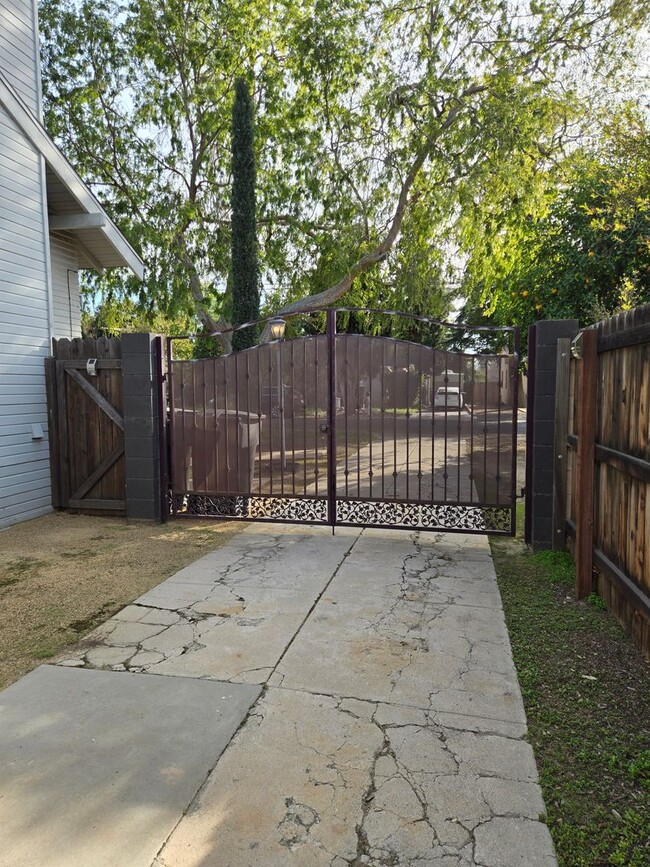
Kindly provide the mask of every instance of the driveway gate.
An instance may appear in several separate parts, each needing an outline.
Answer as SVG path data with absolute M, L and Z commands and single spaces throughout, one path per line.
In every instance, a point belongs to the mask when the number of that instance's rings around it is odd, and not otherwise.
M 171 514 L 179 516 L 381 527 L 508 534 L 515 531 L 518 328 L 471 328 L 395 312 L 342 308 L 319 312 L 325 333 L 319 333 L 313 315 L 306 326 L 291 316 L 287 329 L 297 335 L 217 357 L 183 360 L 177 342 L 192 338 L 168 338 L 169 449 Z M 385 333 L 397 322 L 410 338 L 418 328 L 429 338 L 416 340 L 337 331 L 337 320 L 365 321 L 375 313 Z M 492 343 L 494 354 L 477 354 L 478 341 Z

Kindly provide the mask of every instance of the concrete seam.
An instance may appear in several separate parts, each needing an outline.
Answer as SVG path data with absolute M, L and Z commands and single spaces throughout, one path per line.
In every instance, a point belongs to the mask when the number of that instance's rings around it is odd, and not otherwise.
M 330 586 L 342 566 L 350 555 L 356 544 L 363 534 L 364 530 L 363 527 L 345 553 L 329 579 L 315 600 L 285 647 L 272 670 L 267 681 L 275 674 L 280 664 L 316 607 Z
M 480 735 L 491 735 L 517 741 L 528 741 L 527 723 L 521 720 L 504 719 L 496 717 L 488 717 L 475 714 L 456 712 L 433 710 L 428 706 L 376 699 L 359 698 L 358 696 L 309 690 L 305 688 L 287 687 L 280 685 L 269 685 L 267 682 L 264 686 L 264 693 L 274 690 L 280 690 L 319 697 L 330 698 L 343 701 L 351 700 L 366 704 L 385 705 L 422 711 L 433 715 L 446 713 L 471 720 L 475 719 L 515 726 L 522 726 L 525 731 L 520 737 L 495 730 L 481 730 L 473 733 Z M 456 731 L 466 731 L 473 732 L 472 729 L 464 728 L 446 723 L 436 723 L 441 727 Z
M 258 702 L 263 698 L 266 692 L 266 687 L 264 684 L 257 699 L 252 703 L 243 719 L 226 744 L 214 763 L 209 767 L 207 772 L 186 806 L 157 851 L 151 863 L 150 867 L 157 867 L 157 863 L 165 847 L 175 831 L 185 817 L 187 816 L 195 802 L 200 796 L 207 784 L 212 773 L 216 767 L 219 761 L 229 747 L 233 740 L 246 724 L 253 711 L 257 706 Z M 160 867 L 164 867 L 164 862 L 160 862 Z
M 156 867 L 156 863 L 161 856 L 164 849 L 179 824 L 184 819 L 207 784 L 210 777 L 220 759 L 225 753 L 234 739 L 244 727 L 262 699 L 265 697 L 268 687 L 265 682 L 262 687 L 257 699 L 252 703 L 248 711 L 215 762 L 208 770 L 204 778 L 185 808 L 156 853 L 150 867 Z M 363 528 L 345 553 L 329 579 L 296 630 L 277 661 L 269 677 L 276 671 L 277 667 L 310 616 L 316 606 L 338 573 L 341 567 L 352 551 L 355 545 L 363 533 Z M 158 867 L 164 867 L 163 861 Z

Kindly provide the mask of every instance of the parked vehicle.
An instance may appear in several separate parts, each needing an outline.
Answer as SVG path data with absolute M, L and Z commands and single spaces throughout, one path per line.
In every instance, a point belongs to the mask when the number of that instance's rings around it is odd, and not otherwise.
M 463 394 L 458 387 L 445 386 L 438 388 L 434 399 L 433 410 L 442 409 L 454 409 L 461 410 L 464 406 L 464 398 Z

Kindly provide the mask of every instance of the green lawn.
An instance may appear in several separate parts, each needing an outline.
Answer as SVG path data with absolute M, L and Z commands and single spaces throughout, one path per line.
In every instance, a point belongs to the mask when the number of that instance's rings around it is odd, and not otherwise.
M 530 553 L 520 540 L 493 538 L 492 549 L 529 724 L 529 738 L 535 751 L 551 830 L 561 867 L 595 867 L 599 865 L 646 867 L 650 861 L 650 668 L 596 595 L 581 604 L 573 600 L 574 568 L 569 554 L 549 552 Z

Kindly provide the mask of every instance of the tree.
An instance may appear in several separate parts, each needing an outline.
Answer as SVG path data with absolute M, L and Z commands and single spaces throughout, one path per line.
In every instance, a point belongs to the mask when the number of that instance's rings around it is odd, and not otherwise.
M 193 314 L 202 328 L 212 331 L 219 323 L 230 260 L 230 143 L 232 82 L 238 70 L 253 64 L 264 29 L 263 9 L 243 20 L 239 3 L 204 0 L 144 0 L 135 4 L 113 0 L 45 0 L 41 6 L 46 124 L 130 239 L 141 249 L 148 267 L 145 285 L 119 284 L 120 276 L 113 275 L 101 285 L 110 292 L 135 292 L 141 306 L 159 309 L 169 316 Z
M 490 173 L 534 187 L 536 174 L 558 152 L 566 119 L 580 107 L 578 65 L 591 66 L 591 78 L 629 60 L 626 53 L 644 6 L 632 0 L 557 3 L 541 0 L 520 14 L 515 3 L 478 0 L 418 4 L 361 0 L 245 0 L 144 0 L 140 2 L 43 0 L 47 123 L 120 223 L 141 244 L 151 271 L 141 300 L 165 310 L 193 310 L 208 331 L 220 326 L 230 257 L 229 108 L 234 80 L 242 74 L 255 81 L 259 259 L 267 304 L 284 312 L 306 311 L 346 299 L 402 307 L 415 292 L 420 310 L 448 307 L 445 254 L 460 214 L 472 207 Z M 437 278 L 413 280 L 414 268 L 433 261 Z
M 503 209 L 504 232 L 491 234 L 492 243 L 476 243 L 465 270 L 465 285 L 475 312 L 497 324 L 519 323 L 525 327 L 538 319 L 577 318 L 583 326 L 650 300 L 650 129 L 643 113 L 628 107 L 606 124 L 599 142 L 575 150 L 547 177 L 535 211 L 523 216 L 516 208 Z
M 236 326 L 259 318 L 259 298 L 256 217 L 254 130 L 252 99 L 246 80 L 240 77 L 236 81 L 232 120 L 232 193 L 231 198 L 232 244 L 232 323 Z M 255 328 L 248 328 L 233 334 L 233 347 L 239 350 L 255 344 L 257 336 Z

